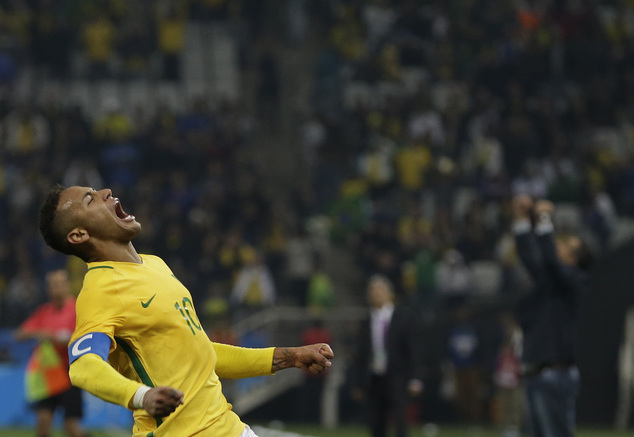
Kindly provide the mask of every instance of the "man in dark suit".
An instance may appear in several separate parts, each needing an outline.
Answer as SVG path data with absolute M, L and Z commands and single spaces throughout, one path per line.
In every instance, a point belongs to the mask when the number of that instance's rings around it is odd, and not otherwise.
M 534 285 L 533 291 L 520 303 L 519 318 L 524 334 L 524 347 L 522 355 L 522 364 L 525 376 L 526 394 L 532 437 L 569 437 L 575 434 L 575 407 L 580 384 L 576 352 L 579 299 L 584 286 L 584 269 L 589 265 L 590 253 L 580 238 L 573 235 L 554 235 L 552 216 L 555 207 L 551 201 L 541 200 L 534 203 L 529 196 L 518 196 L 513 199 L 514 229 L 519 257 L 533 279 Z
M 394 293 L 392 283 L 385 276 L 375 275 L 370 278 L 368 286 L 368 301 L 370 305 L 370 316 L 361 327 L 358 346 L 357 363 L 353 386 L 352 395 L 356 400 L 367 399 L 369 406 L 371 432 L 373 437 L 386 437 L 390 414 L 395 426 L 397 437 L 407 437 L 407 422 L 406 411 L 408 403 L 408 396 L 418 396 L 422 391 L 422 364 L 420 346 L 420 339 L 416 338 L 417 330 L 417 323 L 410 307 L 394 305 Z

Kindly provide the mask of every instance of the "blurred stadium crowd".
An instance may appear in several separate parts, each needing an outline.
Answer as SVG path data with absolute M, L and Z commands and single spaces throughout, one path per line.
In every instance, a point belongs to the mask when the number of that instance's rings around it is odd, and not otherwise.
M 476 264 L 500 275 L 493 283 L 493 294 L 513 294 L 522 288 L 522 278 L 509 232 L 509 199 L 518 192 L 549 198 L 562 206 L 561 226 L 582 230 L 598 250 L 608 247 L 619 219 L 634 214 L 634 25 L 634 5 L 627 1 L 555 1 L 415 0 L 243 1 L 1 0 L 0 15 L 0 326 L 15 327 L 45 298 L 41 278 L 51 268 L 66 264 L 79 290 L 84 265 L 52 253 L 38 237 L 36 219 L 41 198 L 53 182 L 110 188 L 144 227 L 136 242 L 138 251 L 161 254 L 189 288 L 204 314 L 219 315 L 240 304 L 258 307 L 278 301 L 324 307 L 336 304 L 336 286 L 323 268 L 324 251 L 312 237 L 325 229 L 332 243 L 350 250 L 363 277 L 377 272 L 389 276 L 400 292 L 429 307 L 445 299 L 470 296 L 479 286 Z M 192 23 L 240 23 L 247 37 L 241 41 L 241 69 L 257 67 L 267 80 L 258 95 L 278 97 L 279 61 L 287 47 L 305 47 L 314 54 L 309 112 L 295 126 L 289 153 L 301 156 L 297 179 L 288 181 L 287 193 L 279 194 L 261 174 L 251 152 L 270 131 L 264 118 L 242 101 L 215 101 L 200 95 L 179 112 L 166 102 L 152 112 L 142 106 L 126 109 L 115 99 L 107 99 L 99 112 L 61 100 L 17 101 L 12 89 L 23 71 L 62 81 L 141 78 L 178 81 L 184 29 Z M 246 48 L 267 29 L 261 18 L 268 7 L 285 26 L 268 30 L 270 57 L 258 64 Z M 362 303 L 361 287 L 354 296 Z
M 82 262 L 51 252 L 37 234 L 37 214 L 41 200 L 52 183 L 110 188 L 144 228 L 135 241 L 138 252 L 160 254 L 191 292 L 207 328 L 222 316 L 278 303 L 327 308 L 343 301 L 363 304 L 365 280 L 377 272 L 390 278 L 402 298 L 417 303 L 428 316 L 446 305 L 478 295 L 501 300 L 518 295 L 526 286 L 509 229 L 511 196 L 523 192 L 558 204 L 557 226 L 582 232 L 598 253 L 610 247 L 620 225 L 634 214 L 634 3 L 627 0 L 427 0 L 150 0 L 0 0 L 0 328 L 14 328 L 45 300 L 43 277 L 52 268 L 67 267 L 78 292 L 86 268 Z M 257 77 L 253 99 L 218 99 L 203 95 L 178 106 L 167 100 L 158 105 L 127 107 L 115 98 L 103 99 L 99 108 L 82 106 L 61 96 L 36 96 L 31 100 L 19 99 L 15 90 L 22 74 L 59 82 L 136 80 L 181 82 L 185 31 L 191 25 L 231 25 L 238 40 L 240 73 Z M 310 58 L 311 74 L 294 79 L 310 85 L 309 101 L 297 105 L 284 101 L 285 55 L 299 51 Z M 291 165 L 293 177 L 281 188 L 266 176 L 258 159 L 266 137 L 293 139 L 280 147 L 289 153 L 275 165 Z M 348 252 L 355 263 L 328 270 L 329 245 Z M 360 280 L 346 291 L 339 281 L 343 269 Z M 215 339 L 234 342 L 231 332 L 221 331 Z M 266 39 L 264 57 L 256 48 Z
M 515 262 L 508 238 L 508 200 L 512 194 L 525 193 L 572 206 L 562 219 L 564 226 L 584 228 L 600 249 L 610 241 L 618 215 L 632 214 L 632 103 L 629 96 L 632 75 L 631 54 L 632 31 L 627 17 L 632 7 L 625 2 L 502 2 L 468 1 L 415 3 L 405 2 L 372 2 L 340 9 L 328 26 L 329 45 L 317 55 L 314 106 L 317 116 L 306 128 L 308 150 L 319 149 L 326 163 L 340 172 L 346 205 L 338 204 L 343 219 L 335 222 L 336 230 L 359 237 L 353 242 L 368 272 L 382 271 L 412 292 L 460 287 L 473 288 L 461 275 L 439 275 L 444 265 L 463 260 L 467 267 L 477 260 L 496 260 L 506 269 L 501 290 L 513 291 Z M 364 199 L 371 207 L 351 204 L 351 199 Z

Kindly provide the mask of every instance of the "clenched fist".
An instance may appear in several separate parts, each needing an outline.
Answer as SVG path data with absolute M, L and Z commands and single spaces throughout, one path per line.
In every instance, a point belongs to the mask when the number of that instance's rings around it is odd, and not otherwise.
M 143 407 L 152 417 L 165 417 L 170 415 L 179 406 L 183 404 L 184 400 L 184 395 L 182 391 L 174 389 L 170 387 L 161 386 L 152 388 L 146 393 L 143 399 Z
M 275 349 L 273 358 L 272 371 L 275 372 L 279 370 L 292 367 L 296 367 L 315 374 L 321 373 L 333 364 L 329 361 L 334 357 L 334 353 L 328 344 L 323 343 L 319 343 L 300 347 L 280 348 Z

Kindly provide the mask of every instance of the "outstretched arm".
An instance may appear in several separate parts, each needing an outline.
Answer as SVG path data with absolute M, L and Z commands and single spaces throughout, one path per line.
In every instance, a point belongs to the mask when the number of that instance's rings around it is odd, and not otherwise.
M 330 359 L 334 357 L 332 350 L 328 345 L 323 343 L 299 347 L 273 348 L 247 348 L 216 343 L 212 343 L 217 355 L 217 359 L 215 371 L 220 378 L 244 378 L 256 376 L 269 375 L 286 368 L 297 367 L 318 375 L 331 365 Z
M 268 375 L 272 374 L 271 367 L 271 363 L 274 353 L 274 348 L 248 348 L 212 342 L 217 357 L 215 371 L 220 378 L 227 378 L 234 379 Z
M 149 387 L 139 382 L 127 378 L 120 374 L 106 361 L 109 353 L 111 341 L 107 335 L 99 332 L 92 332 L 80 338 L 69 345 L 69 356 L 71 363 L 69 371 L 70 378 L 73 385 L 83 389 L 104 400 L 131 409 L 145 409 L 151 416 L 160 417 L 168 416 L 180 405 L 184 402 L 183 393 L 179 390 L 169 387 Z

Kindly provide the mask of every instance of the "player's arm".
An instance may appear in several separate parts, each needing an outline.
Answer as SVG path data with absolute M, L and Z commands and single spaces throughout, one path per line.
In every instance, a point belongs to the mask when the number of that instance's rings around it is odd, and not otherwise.
M 144 385 L 135 381 L 127 379 L 120 374 L 111 366 L 100 357 L 94 354 L 86 354 L 77 359 L 70 367 L 69 374 L 72 384 L 87 391 L 96 396 L 106 401 L 120 405 L 132 409 L 133 405 L 132 401 L 135 393 Z
M 111 340 L 105 333 L 90 333 L 79 338 L 69 346 L 69 355 L 71 363 L 69 373 L 72 384 L 87 391 L 103 400 L 123 406 L 130 409 L 145 409 L 151 416 L 167 416 L 183 403 L 183 393 L 169 387 L 148 387 L 136 381 L 131 380 L 121 375 L 106 361 L 110 350 Z
M 240 378 L 245 378 L 272 374 L 271 365 L 274 353 L 274 348 L 247 348 L 212 342 L 217 358 L 215 370 L 219 377 L 235 379 Z
M 277 348 L 245 348 L 217 343 L 212 343 L 217 355 L 216 372 L 219 377 L 230 378 L 242 378 L 265 375 L 269 375 L 286 368 L 295 367 L 317 374 L 323 372 L 326 368 L 331 366 L 330 360 L 335 356 L 327 344 L 319 344 L 299 347 Z

